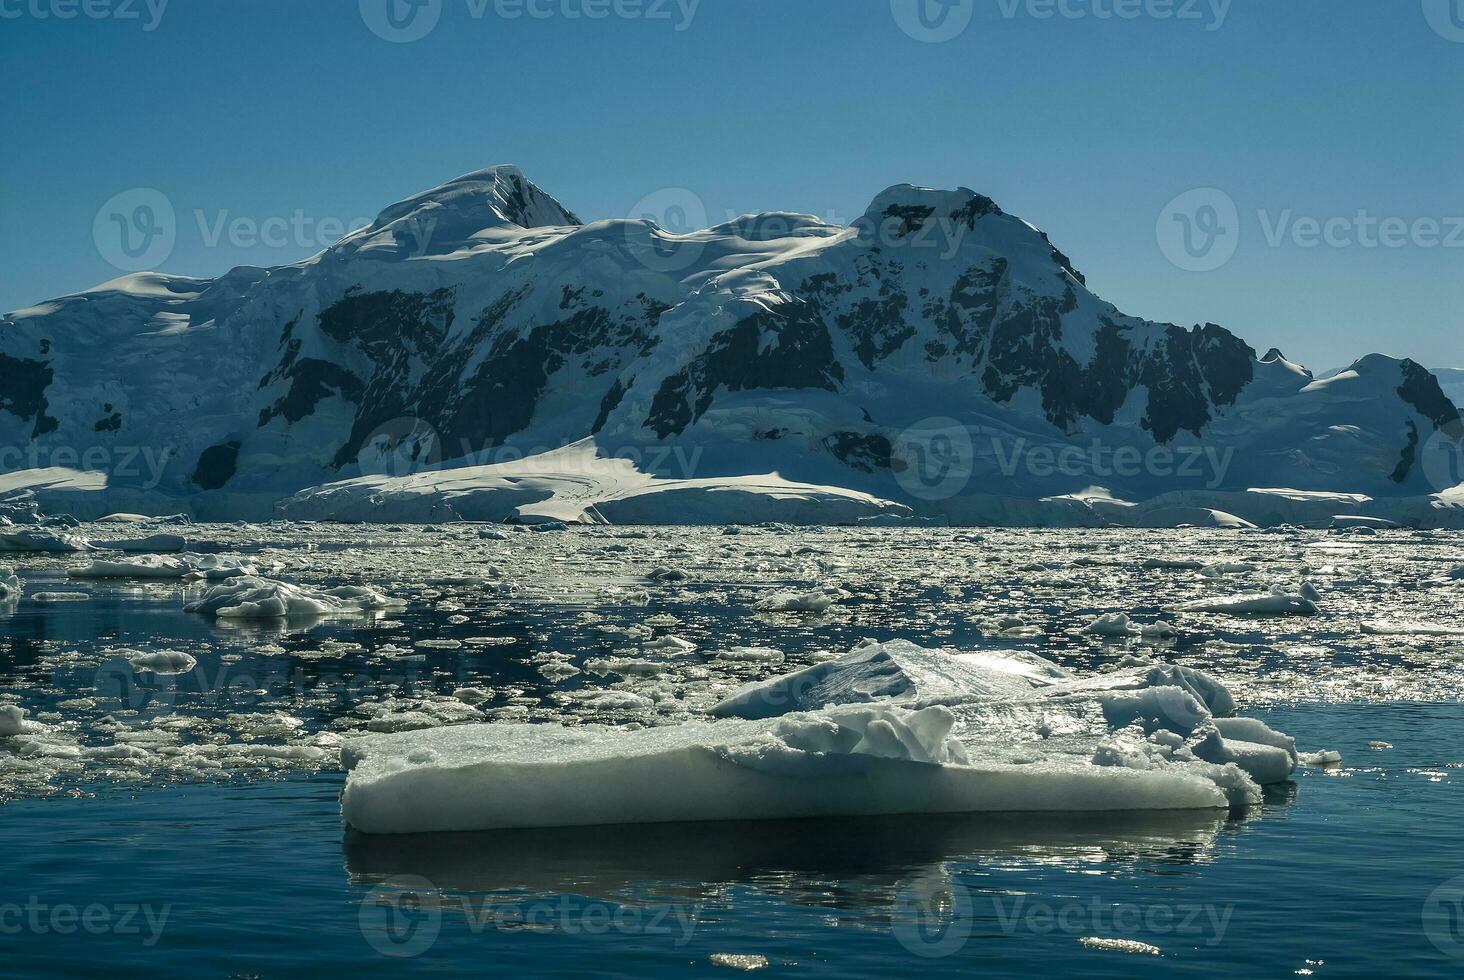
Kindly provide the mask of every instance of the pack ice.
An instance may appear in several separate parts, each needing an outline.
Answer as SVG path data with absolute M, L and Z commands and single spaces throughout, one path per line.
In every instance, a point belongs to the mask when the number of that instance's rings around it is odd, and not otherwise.
M 1262 784 L 1285 780 L 1299 760 L 1292 739 L 1255 720 L 1232 717 L 1236 705 L 1224 686 L 1201 671 L 1136 661 L 1107 673 L 1081 677 L 1033 654 L 1000 652 L 958 653 L 896 641 L 860 646 L 841 658 L 749 685 L 712 709 L 713 719 L 630 731 L 606 727 L 509 724 L 470 725 L 357 738 L 342 746 L 342 765 L 349 772 L 341 803 L 346 824 L 370 835 L 538 827 L 925 813 L 1165 810 L 1221 808 L 1259 803 Z

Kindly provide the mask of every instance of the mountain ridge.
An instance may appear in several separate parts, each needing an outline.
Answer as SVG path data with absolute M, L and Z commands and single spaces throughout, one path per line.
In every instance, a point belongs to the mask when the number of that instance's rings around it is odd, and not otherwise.
M 1197 488 L 1170 472 L 1104 475 L 1100 464 L 1057 475 L 1005 465 L 1013 447 L 1098 445 L 1112 453 L 1225 448 L 1232 462 L 1205 480 L 1204 491 L 1284 484 L 1299 490 L 1413 497 L 1445 490 L 1421 454 L 1460 421 L 1435 377 L 1413 361 L 1370 354 L 1336 377 L 1318 380 L 1274 350 L 1265 355 L 1215 323 L 1184 327 L 1130 317 L 1089 290 L 1086 279 L 1043 232 L 966 187 L 948 192 L 899 183 L 876 195 L 863 216 L 847 228 L 790 212 L 751 214 L 689 234 L 672 234 L 648 218 L 584 222 L 512 166 L 471 172 L 383 209 L 375 222 L 303 262 L 267 269 L 240 267 L 214 280 L 141 273 L 5 315 L 0 331 L 0 444 L 26 448 L 26 463 L 82 446 L 104 455 L 144 438 L 169 464 L 153 484 L 110 469 L 106 486 L 178 499 L 246 495 L 279 499 L 320 484 L 402 468 L 470 463 L 492 452 L 563 447 L 589 438 L 608 453 L 683 444 L 707 450 L 699 465 L 720 478 L 776 472 L 803 483 L 843 487 L 928 511 L 945 498 L 909 475 L 933 418 L 955 435 L 962 493 L 1045 498 L 1099 485 L 1137 499 Z M 110 364 L 90 357 L 98 343 L 113 348 Z

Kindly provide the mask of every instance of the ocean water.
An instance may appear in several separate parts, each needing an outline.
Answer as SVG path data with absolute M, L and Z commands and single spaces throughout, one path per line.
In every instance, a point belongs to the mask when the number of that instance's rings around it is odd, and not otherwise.
M 409 602 L 402 614 L 234 628 L 181 611 L 192 590 L 178 583 L 68 579 L 75 556 L 8 556 L 26 583 L 23 597 L 0 608 L 0 695 L 50 727 L 51 753 L 21 757 L 0 744 L 0 847 L 6 855 L 0 938 L 7 975 L 321 976 L 385 972 L 502 972 L 508 975 L 717 975 L 746 955 L 766 958 L 765 974 L 905 976 L 919 970 L 977 974 L 1451 976 L 1464 971 L 1464 665 L 1462 640 L 1420 628 L 1457 623 L 1464 538 L 1447 534 L 1022 531 L 582 529 L 481 539 L 478 527 L 385 528 L 205 526 L 188 531 L 208 550 L 242 554 L 291 582 L 368 584 Z M 843 650 L 864 636 L 974 649 L 1020 647 L 1088 671 L 1136 654 L 1203 668 L 1225 680 L 1249 714 L 1295 736 L 1302 750 L 1337 749 L 1341 765 L 1303 768 L 1248 813 L 905 818 L 579 829 L 410 838 L 370 838 L 342 828 L 334 747 L 360 729 L 469 720 L 659 724 L 687 719 L 741 683 Z M 1244 618 L 1166 613 L 1182 599 L 1296 586 L 1304 576 L 1322 592 L 1321 616 Z M 699 646 L 655 677 L 623 676 L 604 665 L 670 633 Z M 1178 640 L 1105 642 L 1082 631 L 1096 615 L 1117 611 L 1176 625 Z M 823 614 L 762 614 L 751 606 L 774 590 L 839 587 L 843 600 Z M 186 650 L 199 664 L 186 674 L 161 675 L 130 667 L 131 651 Z M 1235 563 L 1223 577 L 1142 565 L 1154 557 Z M 777 648 L 785 663 L 729 661 L 716 653 L 733 645 Z M 685 581 L 648 584 L 654 567 L 683 568 Z M 469 687 L 475 708 L 450 697 Z

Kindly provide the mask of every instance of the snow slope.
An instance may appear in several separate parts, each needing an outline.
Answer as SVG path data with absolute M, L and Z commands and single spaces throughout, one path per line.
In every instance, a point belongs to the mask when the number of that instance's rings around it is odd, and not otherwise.
M 280 499 L 297 516 L 401 520 L 460 514 L 627 521 L 768 519 L 844 521 L 911 510 L 960 522 L 1257 523 L 1225 500 L 1267 486 L 1314 494 L 1356 494 L 1438 524 L 1456 519 L 1434 496 L 1457 482 L 1425 452 L 1458 435 L 1459 413 L 1426 369 L 1376 354 L 1323 381 L 1273 351 L 1264 356 L 1213 323 L 1190 328 L 1135 319 L 1100 299 L 1043 233 L 973 191 L 890 187 L 848 228 L 789 212 L 752 215 L 677 236 L 647 220 L 581 221 L 510 166 L 463 176 L 385 209 L 374 223 L 302 263 L 273 269 L 239 268 L 215 280 L 138 273 L 0 319 L 0 447 L 0 491 L 93 518 L 117 510 L 267 517 Z M 558 452 L 573 445 L 573 455 L 605 461 L 589 475 L 564 478 Z

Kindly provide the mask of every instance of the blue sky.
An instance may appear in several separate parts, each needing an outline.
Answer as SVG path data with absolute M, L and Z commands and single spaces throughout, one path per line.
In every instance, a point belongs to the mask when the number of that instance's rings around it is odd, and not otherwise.
M 1322 369 L 1378 349 L 1444 367 L 1464 363 L 1464 0 L 955 0 L 945 13 L 931 0 L 923 28 L 911 0 L 527 0 L 429 0 L 416 12 L 399 0 L 0 0 L 0 138 L 7 150 L 0 194 L 0 308 L 13 309 L 118 276 L 93 226 L 109 198 L 138 187 L 158 189 L 173 209 L 177 239 L 158 267 L 178 274 L 217 275 L 238 264 L 273 265 L 302 259 L 348 224 L 419 190 L 493 163 L 514 163 L 583 218 L 626 216 L 643 197 L 670 187 L 690 189 L 713 221 L 752 210 L 798 210 L 847 223 L 892 182 L 972 187 L 1047 231 L 1103 296 L 1136 315 L 1188 324 L 1210 320 Z M 1182 221 L 1197 221 L 1194 243 L 1222 245 L 1196 261 L 1175 250 Z M 389 41 L 388 2 L 416 41 Z

